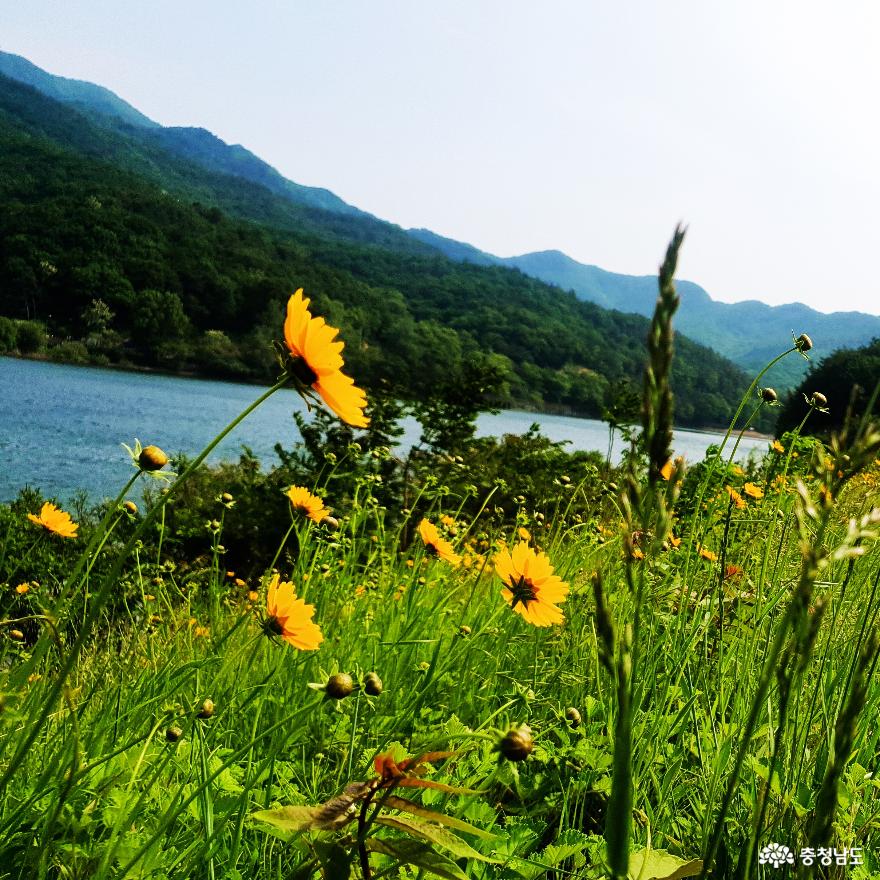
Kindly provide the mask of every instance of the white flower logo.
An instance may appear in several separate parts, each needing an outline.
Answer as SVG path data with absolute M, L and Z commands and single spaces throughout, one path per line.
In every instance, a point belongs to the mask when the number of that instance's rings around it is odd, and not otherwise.
M 791 850 L 786 846 L 772 842 L 759 851 L 759 864 L 766 864 L 770 863 L 775 869 L 785 864 L 794 865 L 794 856 Z

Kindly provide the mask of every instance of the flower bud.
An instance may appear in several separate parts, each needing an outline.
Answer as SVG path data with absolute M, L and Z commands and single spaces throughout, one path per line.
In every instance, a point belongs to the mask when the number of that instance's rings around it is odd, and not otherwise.
M 470 635 L 472 631 L 471 627 L 467 625 L 461 625 L 459 628 L 459 634 L 466 637 Z
M 127 512 L 133 516 L 136 516 L 138 513 L 138 508 L 135 502 L 130 500 L 126 500 L 122 506 Z
M 177 742 L 181 738 L 183 734 L 182 729 L 176 726 L 171 726 L 166 731 L 166 740 L 171 743 Z
M 761 397 L 764 402 L 768 403 L 772 403 L 778 401 L 778 396 L 776 390 L 770 387 L 761 389 Z
M 381 694 L 383 690 L 383 684 L 377 673 L 373 672 L 369 672 L 364 678 L 363 683 L 363 689 L 366 694 L 370 696 L 377 696 Z
M 339 527 L 339 521 L 334 517 L 328 515 L 323 518 L 321 522 L 326 527 L 331 531 L 336 531 Z
M 329 677 L 324 689 L 328 697 L 335 700 L 340 700 L 350 696 L 354 689 L 354 682 L 351 676 L 346 673 L 338 673 Z
M 823 394 L 819 392 L 814 392 L 811 396 L 810 401 L 811 405 L 818 407 L 826 407 L 828 403 L 827 397 Z
M 228 504 L 234 501 L 234 498 L 231 493 L 225 492 L 221 496 L 221 501 L 226 504 Z
M 572 729 L 574 729 L 580 726 L 582 721 L 581 715 L 577 708 L 573 707 L 569 707 L 566 711 L 565 715 Z
M 209 719 L 214 713 L 214 702 L 210 699 L 205 699 L 198 713 L 198 717 L 202 719 Z
M 498 744 L 498 749 L 504 758 L 514 762 L 524 761 L 533 751 L 534 745 L 530 727 L 524 724 L 508 731 Z
M 169 460 L 167 455 L 158 447 L 153 445 L 149 445 L 142 450 L 138 458 L 138 463 L 142 470 L 147 471 L 155 471 L 160 469 L 166 465 Z
M 23 641 L 25 637 L 23 632 L 17 629 L 13 629 L 9 631 L 10 638 L 11 638 L 17 641 Z
M 809 351 L 813 346 L 811 338 L 805 334 L 801 334 L 795 341 L 795 345 L 798 351 L 803 353 Z

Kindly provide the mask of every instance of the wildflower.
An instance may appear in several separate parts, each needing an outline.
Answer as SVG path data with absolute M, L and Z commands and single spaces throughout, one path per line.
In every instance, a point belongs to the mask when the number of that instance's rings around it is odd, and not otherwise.
M 806 334 L 802 334 L 795 339 L 795 346 L 799 352 L 803 354 L 812 349 L 813 345 L 811 338 Z
M 168 463 L 168 456 L 158 447 L 154 445 L 150 445 L 142 449 L 138 457 L 138 461 L 142 469 L 146 471 L 158 471 Z
M 777 402 L 778 398 L 777 392 L 772 388 L 762 388 L 760 394 L 762 400 L 767 403 L 773 403 Z
M 247 586 L 247 582 L 245 580 L 236 577 L 233 582 L 236 587 L 242 588 Z
M 193 631 L 194 638 L 206 638 L 210 635 L 210 631 L 209 627 L 203 626 L 196 626 Z
M 515 762 L 523 761 L 533 752 L 534 744 L 530 727 L 524 724 L 508 731 L 498 744 L 497 748 L 505 759 Z
M 565 715 L 570 725 L 573 729 L 579 727 L 582 722 L 582 718 L 580 713 L 576 707 L 569 707 L 566 711 Z
M 30 583 L 20 583 L 15 589 L 16 593 L 20 595 L 26 594 L 30 589 Z
M 310 300 L 303 297 L 303 289 L 298 289 L 288 302 L 286 319 L 284 325 L 284 337 L 291 356 L 287 370 L 300 384 L 317 392 L 331 410 L 342 420 L 355 427 L 367 427 L 370 421 L 363 415 L 367 397 L 342 370 L 344 364 L 341 355 L 344 343 L 335 339 L 339 330 L 326 324 L 324 318 L 312 316 L 308 309 Z
M 826 396 L 820 392 L 813 392 L 811 396 L 807 401 L 810 406 L 824 412 L 827 412 L 827 407 L 828 401 Z
M 264 625 L 267 634 L 280 635 L 282 639 L 300 650 L 316 650 L 323 640 L 319 626 L 313 622 L 314 606 L 296 597 L 292 584 L 288 582 L 280 582 L 276 573 L 269 584 L 267 600 L 267 618 Z
M 135 468 L 153 478 L 162 481 L 169 481 L 177 475 L 173 472 L 161 470 L 169 461 L 167 454 L 155 445 L 142 446 L 140 442 L 136 437 L 134 449 L 125 444 L 121 444 L 128 453 Z
M 303 514 L 318 524 L 329 514 L 329 510 L 324 506 L 322 500 L 303 487 L 293 486 L 286 491 L 286 495 L 290 501 L 294 510 Z
M 724 571 L 723 580 L 737 579 L 741 576 L 743 572 L 742 568 L 734 564 L 727 564 Z
M 205 699 L 203 702 L 197 715 L 200 719 L 207 719 L 213 716 L 215 707 L 214 702 L 210 699 Z
M 383 684 L 378 674 L 374 672 L 369 672 L 364 678 L 363 685 L 363 689 L 366 694 L 370 696 L 377 696 L 381 694 L 383 690 Z
M 324 688 L 326 695 L 330 698 L 336 700 L 340 700 L 349 696 L 354 690 L 354 682 L 351 676 L 346 673 L 338 673 L 330 676 Z
M 715 553 L 700 545 L 699 548 L 699 556 L 711 562 L 717 561 L 718 557 Z
M 49 502 L 45 502 L 42 507 L 39 516 L 28 513 L 28 519 L 33 522 L 62 537 L 71 538 L 77 537 L 78 524 L 74 523 L 69 514 L 61 510 Z
M 748 506 L 740 494 L 736 490 L 729 486 L 724 486 L 727 492 L 737 509 L 744 509 Z M 746 485 L 752 485 L 751 483 Z
M 16 629 L 11 629 L 9 632 L 10 638 L 17 641 L 23 641 L 25 637 L 23 631 Z
M 520 526 L 517 531 L 519 537 L 523 540 L 527 542 L 532 540 L 532 537 L 529 531 L 524 527 Z
M 452 528 L 455 526 L 455 522 L 454 518 L 448 515 L 443 515 L 440 520 L 441 524 L 447 528 Z
M 659 472 L 661 477 L 666 481 L 670 480 L 674 472 L 674 465 L 672 461 L 668 460 L 662 467 Z
M 536 551 L 524 542 L 520 542 L 510 551 L 505 549 L 498 552 L 493 559 L 495 570 L 505 585 L 502 591 L 502 597 L 511 604 L 511 608 L 535 626 L 547 626 L 564 622 L 564 616 L 556 604 L 565 600 L 569 590 L 569 586 L 553 573 L 554 569 L 545 553 Z
M 743 488 L 744 493 L 755 500 L 759 500 L 764 497 L 764 491 L 757 485 L 751 482 L 746 482 Z
M 670 545 L 674 548 L 678 548 L 681 543 L 681 538 L 677 537 L 670 533 L 668 540 Z
M 635 560 L 643 560 L 645 557 L 643 551 L 637 547 L 633 547 L 631 553 L 631 558 Z
M 442 559 L 455 567 L 460 563 L 461 557 L 453 551 L 451 543 L 440 536 L 436 527 L 428 519 L 423 518 L 418 527 L 420 535 L 425 545 L 428 554 Z
M 175 726 L 171 726 L 166 731 L 166 740 L 171 743 L 177 742 L 182 736 L 183 732 L 180 727 Z
M 247 597 L 249 602 L 256 602 L 259 597 L 258 591 L 250 590 Z
M 126 500 L 122 505 L 125 511 L 132 516 L 136 516 L 138 513 L 138 509 L 137 505 L 134 501 L 130 500 Z
M 773 451 L 780 454 L 785 452 L 785 448 L 778 440 L 774 440 L 771 447 Z

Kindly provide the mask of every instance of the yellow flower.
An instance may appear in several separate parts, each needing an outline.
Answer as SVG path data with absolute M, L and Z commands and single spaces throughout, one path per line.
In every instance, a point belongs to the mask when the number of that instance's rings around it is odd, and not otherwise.
M 674 470 L 674 465 L 672 461 L 668 460 L 662 467 L 659 472 L 661 477 L 666 481 L 670 480 L 673 474 Z
M 773 451 L 781 454 L 785 451 L 784 447 L 778 440 L 774 440 L 771 447 Z
M 715 553 L 700 545 L 699 548 L 699 556 L 711 562 L 717 561 L 718 557 Z
M 20 583 L 15 589 L 20 596 L 30 591 L 30 584 L 26 583 Z
M 310 300 L 303 297 L 303 292 L 300 287 L 289 300 L 284 328 L 285 341 L 291 355 L 289 373 L 300 383 L 318 393 L 330 409 L 342 420 L 355 427 L 367 428 L 369 421 L 364 415 L 366 400 L 365 392 L 354 385 L 354 380 L 342 372 L 344 364 L 341 354 L 345 343 L 334 340 L 339 331 L 326 323 L 322 317 L 313 317 L 308 309 Z
M 73 538 L 77 536 L 78 524 L 73 523 L 69 514 L 59 509 L 53 504 L 46 502 L 42 507 L 39 516 L 27 514 L 29 520 L 62 537 Z
M 520 526 L 517 531 L 520 538 L 525 541 L 531 541 L 532 537 L 529 531 L 524 527 Z
M 675 536 L 674 534 L 670 533 L 668 540 L 670 545 L 674 548 L 678 548 L 681 544 L 681 538 Z
M 745 494 L 754 499 L 759 500 L 764 497 L 764 491 L 754 483 L 748 482 L 742 487 Z
M 565 600 L 569 591 L 569 586 L 553 573 L 554 569 L 545 553 L 535 551 L 525 542 L 520 542 L 510 551 L 503 549 L 495 555 L 493 561 L 496 572 L 505 585 L 502 591 L 502 598 L 511 604 L 511 608 L 533 625 L 542 627 L 562 623 L 565 617 L 556 604 Z
M 443 515 L 440 520 L 441 524 L 447 528 L 451 528 L 455 526 L 455 522 L 454 518 L 448 515 Z
M 296 597 L 292 584 L 288 582 L 280 582 L 279 577 L 276 573 L 269 584 L 267 600 L 267 618 L 265 624 L 266 632 L 281 636 L 283 640 L 300 650 L 316 650 L 323 640 L 319 626 L 313 622 L 314 606 Z
M 737 509 L 745 509 L 747 505 L 743 498 L 736 490 L 729 486 L 724 486 L 728 494 L 733 501 Z
M 293 509 L 303 514 L 318 524 L 329 515 L 329 510 L 325 508 L 321 499 L 311 493 L 304 487 L 293 486 L 288 489 L 286 494 L 291 503 Z
M 420 536 L 424 542 L 427 554 L 439 557 L 453 566 L 457 566 L 461 562 L 461 557 L 455 553 L 450 542 L 440 536 L 436 526 L 424 517 L 418 527 Z

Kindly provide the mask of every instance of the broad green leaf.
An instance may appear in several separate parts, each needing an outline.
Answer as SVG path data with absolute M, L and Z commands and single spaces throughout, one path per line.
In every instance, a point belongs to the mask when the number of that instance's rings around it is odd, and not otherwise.
M 421 805 L 405 799 L 390 795 L 385 801 L 385 806 L 415 815 L 428 820 L 471 834 L 487 839 L 496 839 L 494 835 L 458 818 L 448 816 L 442 813 L 431 810 Z
M 260 811 L 253 813 L 250 818 L 270 825 L 288 833 L 294 833 L 307 829 L 317 816 L 320 808 L 307 806 L 286 806 L 280 808 Z
M 441 826 L 423 821 L 400 816 L 380 816 L 375 822 L 424 839 L 450 851 L 459 857 L 471 858 L 499 864 L 499 860 L 488 857 L 474 849 L 463 840 Z
M 652 850 L 644 849 L 636 852 L 631 852 L 629 859 L 629 880 L 678 880 L 699 875 L 702 869 L 702 860 L 685 860 L 661 850 Z
M 413 865 L 421 869 L 435 874 L 447 880 L 468 880 L 467 875 L 451 860 L 431 848 L 427 843 L 411 840 L 402 839 L 390 840 L 375 838 L 369 838 L 365 841 L 368 850 L 380 853 L 395 859 L 400 863 Z

